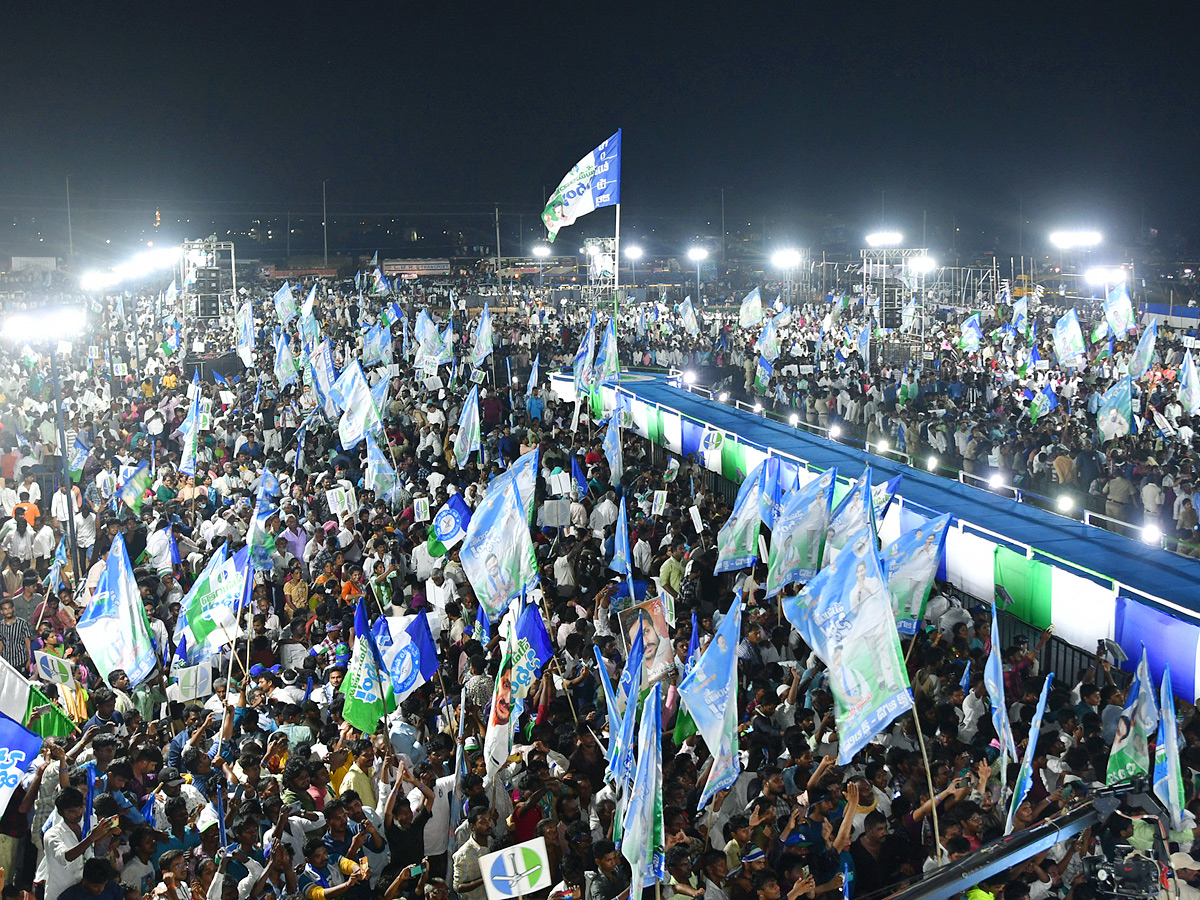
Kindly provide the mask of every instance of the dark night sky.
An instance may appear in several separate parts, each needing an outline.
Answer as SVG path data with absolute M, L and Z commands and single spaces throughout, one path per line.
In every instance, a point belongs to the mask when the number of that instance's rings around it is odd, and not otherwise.
M 624 130 L 623 214 L 718 212 L 720 187 L 725 186 L 731 215 L 823 216 L 874 227 L 885 190 L 889 224 L 919 229 L 921 216 L 1013 223 L 1022 202 L 1032 231 L 1075 222 L 1133 235 L 1145 210 L 1147 224 L 1195 233 L 1200 187 L 1197 163 L 1197 82 L 1191 36 L 1196 17 L 1166 18 L 1184 5 L 1097 4 L 1020 6 L 799 4 L 492 5 L 409 2 L 365 5 L 252 3 L 202 5 L 186 15 L 179 4 L 27 4 L 6 12 L 5 89 L 0 95 L 0 207 L 26 197 L 58 201 L 67 173 L 78 196 L 112 201 L 319 201 L 321 180 L 328 177 L 331 201 L 364 204 L 503 202 L 538 209 L 541 197 L 583 153 L 621 126 Z M 583 10 L 615 11 L 586 20 Z

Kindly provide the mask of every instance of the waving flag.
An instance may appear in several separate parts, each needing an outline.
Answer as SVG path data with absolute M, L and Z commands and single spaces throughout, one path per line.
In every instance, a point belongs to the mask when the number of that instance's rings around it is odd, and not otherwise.
M 769 361 L 773 363 L 780 353 L 780 344 L 774 319 L 766 319 L 761 333 L 755 345 L 755 349 Z
M 1196 415 L 1200 410 L 1200 378 L 1190 348 L 1185 353 L 1179 376 L 1178 396 L 1180 403 L 1188 415 Z
M 179 473 L 190 476 L 196 476 L 196 459 L 198 451 L 199 439 L 200 409 L 200 393 L 197 389 L 194 393 L 189 403 L 189 411 L 181 428 L 181 460 L 179 466 Z
M 829 669 L 829 682 L 839 734 L 839 763 L 845 765 L 878 733 L 914 704 L 882 568 L 876 551 L 874 530 L 869 525 L 853 535 L 831 565 L 818 572 L 797 597 L 783 597 L 784 614 Z
M 837 470 L 832 469 L 823 473 L 803 488 L 788 493 L 772 530 L 765 586 L 768 598 L 778 595 L 786 585 L 798 581 L 807 581 L 815 575 L 820 566 L 822 543 L 831 518 L 831 509 Z
M 43 738 L 25 728 L 20 722 L 0 712 L 0 748 L 4 748 L 0 755 L 0 808 L 6 809 L 16 789 L 24 780 L 26 774 L 38 760 L 43 743 Z
M 699 323 L 690 296 L 684 299 L 679 308 L 682 327 L 688 333 L 692 335 L 698 334 L 700 329 Z M 644 321 L 638 335 L 644 331 Z M 642 314 L 644 317 L 644 310 Z
M 273 298 L 274 305 L 279 322 L 285 326 L 296 314 L 297 310 L 295 297 L 289 282 L 285 281 Z
M 1097 417 L 1097 425 L 1105 441 L 1110 440 L 1130 434 L 1133 429 L 1132 396 L 1132 386 L 1130 377 L 1126 376 L 1119 380 L 1102 395 Z
M 472 639 L 478 641 L 485 647 L 491 642 L 491 626 L 482 605 L 477 605 L 477 614 L 471 635 Z
M 614 545 L 614 555 L 612 559 L 607 566 L 622 575 L 631 576 L 631 557 L 625 496 L 621 496 L 618 515 L 615 526 Z
M 222 630 L 215 643 L 220 644 L 220 638 L 233 624 L 233 610 L 243 593 L 244 573 L 234 580 L 237 571 L 236 566 L 224 571 L 227 558 L 226 544 L 222 543 L 213 554 L 181 602 L 180 616 L 176 626 L 176 632 L 180 639 L 175 654 L 184 665 L 193 666 L 213 656 L 213 648 L 208 638 L 219 626 Z
M 618 347 L 616 333 L 615 319 L 610 316 L 601 340 L 592 374 L 595 384 L 600 385 L 613 383 L 618 377 L 620 368 Z
M 559 230 L 574 223 L 577 219 L 597 209 L 620 204 L 621 132 L 619 128 L 616 133 L 582 158 L 564 177 L 552 194 L 542 214 L 542 219 L 547 230 L 547 240 L 553 244 Z
M 280 334 L 276 340 L 276 350 L 274 364 L 274 374 L 281 388 L 285 388 L 296 382 L 298 374 L 294 356 L 290 345 L 290 341 L 285 334 Z
M 340 408 L 334 398 L 334 387 L 338 380 L 335 376 L 332 358 L 332 348 L 329 340 L 325 339 L 310 353 L 309 364 L 312 374 L 312 383 L 326 416 L 331 419 L 337 416 Z
M 610 483 L 614 485 L 619 484 L 624 470 L 623 463 L 623 450 L 621 434 L 621 430 L 614 417 L 607 427 L 603 441 L 602 448 L 609 466 L 610 474 Z
M 1136 777 L 1150 775 L 1148 740 L 1158 726 L 1159 714 L 1154 695 L 1154 687 L 1149 673 L 1146 649 L 1143 644 L 1142 654 L 1117 727 L 1109 757 L 1105 784 L 1111 786 Z
M 980 322 L 980 313 L 974 313 L 962 324 L 959 346 L 964 350 L 970 353 L 978 353 L 983 339 L 983 334 Z
M 664 852 L 661 690 L 661 683 L 656 682 L 647 696 L 638 738 L 639 752 L 636 768 L 622 824 L 621 853 L 631 865 L 631 883 L 639 891 L 666 878 Z
M 856 342 L 856 347 L 859 356 L 865 366 L 869 365 L 870 358 L 869 354 L 870 336 L 870 330 L 869 326 L 864 326 L 860 332 Z
M 143 461 L 139 465 L 122 484 L 118 491 L 118 496 L 121 501 L 132 510 L 135 515 L 140 515 L 145 493 L 149 488 L 153 480 L 148 461 Z
M 428 545 L 431 556 L 438 557 L 442 556 L 463 539 L 471 521 L 472 513 L 460 494 L 456 492 L 450 496 L 448 500 L 437 512 L 430 523 Z
M 999 737 L 1002 760 L 1016 760 L 1016 748 L 1008 713 L 1004 689 L 1004 674 L 999 641 L 997 637 L 1000 633 L 998 626 L 996 607 L 994 602 L 991 606 L 991 634 L 994 636 L 991 643 L 991 650 L 985 664 L 984 679 L 990 702 L 994 729 Z
M 1160 702 L 1153 777 L 1153 792 L 1169 811 L 1173 830 L 1182 830 L 1182 813 L 1185 799 L 1179 751 L 1179 734 L 1170 674 L 1169 663 L 1164 669 L 1160 690 Z
M 876 519 L 873 498 L 872 473 L 870 468 L 866 467 L 863 473 L 847 493 L 832 514 L 823 550 L 823 565 L 828 564 L 846 543 L 849 537 L 869 526 L 874 533 Z
M 147 678 L 157 663 L 157 659 L 139 589 L 122 537 L 118 533 L 107 556 L 105 570 L 101 575 L 92 599 L 78 621 L 77 631 L 97 668 L 106 681 L 113 670 L 124 670 L 134 686 Z
M 582 340 L 573 360 L 573 376 L 576 399 L 579 400 L 589 388 L 592 378 L 593 361 L 595 346 L 595 334 L 594 327 L 589 327 Z
M 372 652 L 373 638 L 368 623 L 364 598 L 360 597 L 356 605 L 353 628 L 355 640 L 346 674 L 339 689 L 344 696 L 343 719 L 352 726 L 367 735 L 372 735 L 386 714 L 384 692 L 377 650 Z
M 716 793 L 729 787 L 735 782 L 741 769 L 738 753 L 737 729 L 738 721 L 736 648 L 740 639 L 742 614 L 740 598 L 735 598 L 722 620 L 716 634 L 679 685 L 678 690 L 683 705 L 709 749 L 714 760 L 699 800 L 698 809 L 702 809 Z
M 1109 292 L 1104 302 L 1104 309 L 1105 319 L 1115 337 L 1119 339 L 1136 330 L 1136 325 L 1129 292 L 1126 283 L 1122 283 Z
M 1027 331 L 1028 325 L 1028 298 L 1022 295 L 1013 305 L 1011 323 L 1015 331 L 1023 334 Z
M 458 428 L 453 451 L 456 465 L 460 468 L 465 468 L 472 452 L 480 451 L 481 445 L 481 431 L 478 392 L 478 385 L 474 385 L 465 400 L 458 424 Z
M 539 352 L 533 361 L 526 391 L 526 397 L 531 397 L 537 385 L 539 378 L 540 354 Z
M 642 629 L 637 628 L 616 690 L 608 714 L 610 743 L 606 776 L 623 798 L 634 769 L 634 740 L 638 707 L 644 664 L 644 639 Z
M 391 703 L 384 697 L 385 708 L 397 705 L 415 690 L 435 677 L 439 666 L 437 647 L 433 639 L 425 610 L 421 610 L 417 616 L 411 617 L 404 628 L 395 627 L 398 620 L 380 616 L 371 628 L 381 657 L 380 675 L 393 698 Z
M 463 540 L 461 563 L 478 599 L 492 619 L 498 618 L 512 599 L 538 583 L 538 570 L 528 525 L 528 511 L 516 479 L 502 477 L 495 479 L 472 516 Z M 532 503 L 532 485 L 529 492 Z
M 946 535 L 951 519 L 950 514 L 945 514 L 903 534 L 884 551 L 883 563 L 894 616 L 899 635 L 914 636 L 922 627 L 925 605 L 942 557 Z
M 252 305 L 250 301 L 245 301 L 238 309 L 236 317 L 237 331 L 237 354 L 246 368 L 254 367 L 255 335 L 255 329 Z
M 770 381 L 773 375 L 774 368 L 772 363 L 764 356 L 760 356 L 756 367 L 754 387 L 761 394 L 765 396 L 768 394 L 769 390 Z
M 516 645 L 508 650 L 513 659 L 511 684 L 512 696 L 519 701 L 516 713 L 518 717 L 524 706 L 523 700 L 527 697 L 535 681 L 553 656 L 553 648 L 541 612 L 535 603 L 522 601 L 512 635 Z
M 486 301 L 475 331 L 471 358 L 472 366 L 476 368 L 482 368 L 487 358 L 493 351 L 493 330 L 488 305 Z
M 763 488 L 762 467 L 761 462 L 745 479 L 739 489 L 732 512 L 718 533 L 718 557 L 714 572 L 734 571 L 754 565 L 758 552 L 758 540 L 761 517 L 761 496 Z
M 507 762 L 513 748 L 513 732 L 517 719 L 514 713 L 514 699 L 512 695 L 513 651 L 517 648 L 510 623 L 508 640 L 501 658 L 495 682 L 485 731 L 483 752 L 487 774 L 494 776 Z
M 78 437 L 75 440 L 69 466 L 69 473 L 72 481 L 77 482 L 80 480 L 90 452 L 88 447 L 83 444 Z
M 1076 311 L 1072 308 L 1055 323 L 1053 336 L 1055 353 L 1058 355 L 1060 364 L 1067 367 L 1081 367 L 1086 361 L 1086 354 L 1084 342 Z
M 1027 389 L 1024 395 L 1031 400 L 1029 410 L 1032 424 L 1036 425 L 1039 418 L 1050 413 L 1058 407 L 1058 400 L 1052 385 L 1048 383 L 1045 387 L 1038 391 L 1036 395 Z
M 334 401 L 343 411 L 338 428 L 341 444 L 344 449 L 351 449 L 366 437 L 367 433 L 379 430 L 382 424 L 360 364 L 355 359 L 342 373 L 332 387 L 331 394 Z
M 377 498 L 388 499 L 399 485 L 399 479 L 395 470 L 383 450 L 372 436 L 368 434 L 367 441 L 367 465 L 364 480 L 364 486 L 375 492 Z
M 1049 673 L 1044 681 L 1034 715 L 1030 724 L 1025 751 L 1018 772 L 1006 819 L 1005 830 L 1006 835 L 1012 832 L 1014 816 L 1032 786 L 1034 776 L 1033 763 L 1046 704 L 1048 692 L 1054 677 L 1054 673 Z
M 759 288 L 755 287 L 743 298 L 739 310 L 739 326 L 745 328 L 754 326 L 762 322 L 764 317 L 763 308 Z
M 1135 379 L 1139 379 L 1152 368 L 1157 334 L 1157 319 L 1152 319 L 1139 340 L 1129 364 L 1129 375 Z

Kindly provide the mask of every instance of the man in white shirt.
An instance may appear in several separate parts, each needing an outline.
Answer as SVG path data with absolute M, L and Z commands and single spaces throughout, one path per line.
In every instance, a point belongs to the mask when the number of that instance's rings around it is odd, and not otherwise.
M 45 875 L 45 900 L 56 900 L 69 887 L 78 883 L 82 878 L 84 862 L 93 856 L 93 844 L 112 835 L 113 825 L 109 819 L 102 819 L 92 827 L 87 836 L 82 836 L 82 822 L 85 804 L 82 792 L 73 786 L 62 789 L 55 800 L 57 820 L 44 834 L 45 853 L 37 875 Z

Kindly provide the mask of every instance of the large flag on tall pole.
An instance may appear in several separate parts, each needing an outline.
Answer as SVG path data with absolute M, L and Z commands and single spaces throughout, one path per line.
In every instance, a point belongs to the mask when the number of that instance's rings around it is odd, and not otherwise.
M 481 450 L 481 424 L 479 408 L 479 396 L 478 385 L 473 385 L 464 402 L 458 424 L 458 428 L 453 450 L 456 465 L 460 468 L 466 467 L 471 453 Z
M 1033 764 L 1042 723 L 1049 689 L 1053 681 L 1054 673 L 1049 673 L 1045 678 L 1033 718 L 1030 724 L 1025 751 L 1018 772 L 1005 822 L 1005 835 L 1011 833 L 1016 812 L 1032 787 L 1034 775 Z
M 1143 644 L 1142 654 L 1121 715 L 1119 719 L 1108 761 L 1106 783 L 1110 786 L 1136 777 L 1150 774 L 1148 739 L 1158 725 L 1159 714 L 1148 666 L 1147 653 Z
M 771 535 L 771 544 L 768 556 L 768 570 L 765 585 L 768 598 L 780 593 L 786 585 L 796 581 L 807 581 L 813 577 L 820 567 L 822 543 L 831 518 L 832 499 L 836 480 L 836 469 L 829 469 L 799 490 L 788 493 Z
M 874 531 L 869 525 L 851 537 L 831 565 L 821 570 L 797 597 L 783 597 L 783 613 L 829 669 L 829 682 L 839 734 L 839 762 L 845 765 L 879 732 L 914 704 L 889 598 L 876 548 Z
M 899 635 L 914 636 L 923 625 L 925 605 L 942 557 L 947 532 L 951 517 L 949 513 L 902 534 L 884 553 L 884 565 L 892 608 Z
M 631 865 L 631 883 L 637 893 L 665 878 L 663 803 L 661 682 L 656 682 L 647 694 L 638 738 L 639 756 L 622 824 L 621 853 Z
M 991 649 L 984 668 L 984 681 L 989 697 L 992 713 L 992 722 L 1000 741 L 1001 757 L 1013 761 L 1016 757 L 1016 749 L 1004 693 L 1004 675 L 998 637 L 993 637 Z M 1000 635 L 995 604 L 991 605 L 991 635 L 996 636 Z
M 158 661 L 136 578 L 130 563 L 123 538 L 118 533 L 107 555 L 105 571 L 101 575 L 92 598 L 78 621 L 77 631 L 102 677 L 107 680 L 111 672 L 118 669 L 125 671 L 132 684 L 136 685 L 148 677 Z
M 460 556 L 463 568 L 479 601 L 493 621 L 501 615 L 511 599 L 536 585 L 539 577 L 534 550 L 529 532 L 529 514 L 522 491 L 518 489 L 519 479 L 499 477 L 493 481 L 483 500 L 473 513 L 464 538 Z M 532 486 L 529 487 L 529 502 L 532 502 Z
M 1152 367 L 1157 334 L 1157 320 L 1152 318 L 1137 344 L 1129 364 L 1129 375 L 1135 379 L 1139 379 Z
M 1169 664 L 1164 669 L 1160 690 L 1159 719 L 1153 775 L 1153 791 L 1169 812 L 1173 830 L 1180 830 L 1182 826 L 1182 812 L 1185 798 L 1179 753 L 1178 730 Z
M 553 244 L 559 230 L 574 223 L 578 218 L 600 208 L 620 204 L 621 130 L 616 133 L 582 158 L 564 177 L 552 194 L 542 214 L 542 218 L 547 230 L 547 240 Z
M 364 598 L 360 597 L 357 603 L 354 618 L 355 641 L 348 667 L 340 689 L 344 696 L 343 719 L 354 727 L 371 736 L 386 713 L 380 662 L 378 651 L 372 649 L 373 639 L 368 622 Z
M 714 758 L 709 774 L 698 803 L 698 809 L 703 809 L 711 797 L 732 785 L 740 772 L 737 739 L 738 712 L 736 648 L 741 635 L 741 601 L 737 597 L 721 622 L 715 637 L 708 645 L 678 687 L 681 701 Z
M 609 384 L 616 380 L 619 374 L 619 354 L 616 333 L 615 319 L 610 316 L 601 340 L 593 369 L 593 379 L 597 385 Z

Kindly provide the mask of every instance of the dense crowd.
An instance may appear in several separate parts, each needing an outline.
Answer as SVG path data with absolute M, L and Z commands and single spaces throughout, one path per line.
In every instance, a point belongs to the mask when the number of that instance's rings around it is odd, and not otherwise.
M 692 458 L 667 467 L 660 450 L 626 430 L 620 478 L 612 479 L 598 424 L 547 386 L 546 371 L 573 362 L 590 310 L 548 307 L 537 293 L 493 301 L 494 352 L 480 371 L 481 450 L 456 466 L 454 438 L 471 376 L 472 310 L 453 308 L 456 361 L 435 379 L 413 361 L 411 297 L 319 287 L 313 313 L 340 369 L 365 356 L 364 326 L 374 326 L 394 301 L 407 320 L 388 324 L 390 365 L 366 366 L 396 486 L 377 492 L 365 442 L 344 449 L 310 371 L 278 379 L 277 318 L 268 293 L 255 300 L 255 366 L 197 380 L 179 360 L 198 333 L 213 347 L 237 345 L 236 327 L 193 328 L 148 293 L 108 306 L 60 355 L 63 441 L 44 347 L 6 347 L 0 413 L 3 598 L 0 602 L 0 698 L 36 690 L 25 714 L 2 709 L 46 739 L 0 818 L 5 898 L 36 889 L 43 900 L 170 900 L 366 897 L 484 900 L 483 854 L 540 836 L 547 842 L 552 900 L 629 900 L 630 870 L 620 851 L 618 802 L 605 753 L 619 717 L 607 704 L 603 681 L 619 683 L 630 647 L 616 614 L 633 596 L 668 600 L 674 616 L 654 679 L 663 683 L 663 897 L 748 900 L 879 896 L 1001 837 L 1017 764 L 1001 755 L 983 672 L 988 654 L 1003 655 L 1004 697 L 1021 754 L 1044 680 L 1043 642 L 999 647 L 988 608 L 938 584 L 923 612 L 928 628 L 903 644 L 915 705 L 843 766 L 828 669 L 764 594 L 765 565 L 715 575 L 716 534 L 731 508 L 714 475 Z M 1170 391 L 1179 339 L 1163 333 L 1158 364 L 1137 398 L 1143 417 L 1156 408 L 1177 430 L 1097 443 L 1091 398 L 1122 370 L 1125 349 L 1082 372 L 1038 369 L 1031 384 L 1055 383 L 1062 407 L 1031 426 L 1009 334 L 968 355 L 956 350 L 954 325 L 936 337 L 936 365 L 905 367 L 858 356 L 840 332 L 859 333 L 867 314 L 814 299 L 788 310 L 769 398 L 822 427 L 838 422 L 985 477 L 995 470 L 1011 483 L 1074 489 L 1125 522 L 1139 516 L 1191 533 L 1194 424 Z M 569 526 L 530 526 L 540 584 L 530 598 L 554 649 L 517 708 L 512 753 L 496 770 L 483 753 L 508 639 L 502 621 L 489 621 L 459 554 L 431 537 L 430 516 L 456 498 L 476 510 L 505 466 L 536 448 L 536 507 L 555 475 L 580 471 L 569 496 Z M 1012 818 L 1021 830 L 1082 803 L 1102 783 L 1127 694 L 1102 647 L 1085 671 L 1059 674 L 1047 696 L 1029 791 Z M 676 688 L 730 611 L 737 590 L 745 605 L 736 653 L 739 777 L 699 810 L 712 753 L 685 725 Z M 672 303 L 624 309 L 618 328 L 622 364 L 743 367 L 752 391 L 758 330 L 737 327 L 737 307 L 703 312 L 692 334 Z M 363 607 L 371 619 L 429 623 L 438 672 L 386 709 L 372 732 L 347 723 L 342 685 L 362 637 L 354 618 Z M 974 900 L 1097 897 L 1085 860 L 1154 843 L 1149 822 L 1116 814 L 1105 824 L 963 890 Z M 233 557 L 262 526 L 267 547 L 225 640 L 202 663 L 209 688 L 197 696 L 180 682 L 181 611 L 218 550 Z M 143 677 L 100 668 L 77 626 L 114 561 L 114 547 L 129 556 L 155 655 Z M 1189 776 L 1183 828 L 1170 833 L 1180 880 L 1200 873 L 1191 853 L 1199 809 Z M 1180 701 L 1183 769 L 1200 773 L 1200 716 Z M 180 474 L 195 391 L 207 411 L 194 454 L 195 475 Z M 631 578 L 612 571 L 621 501 L 627 504 Z M 72 680 L 52 677 L 40 654 L 63 660 Z M 277 478 L 276 506 L 260 521 L 262 497 Z M 294 320 L 283 335 L 305 357 Z M 135 335 L 123 313 L 136 309 L 142 327 Z M 62 483 L 64 451 L 74 478 Z

